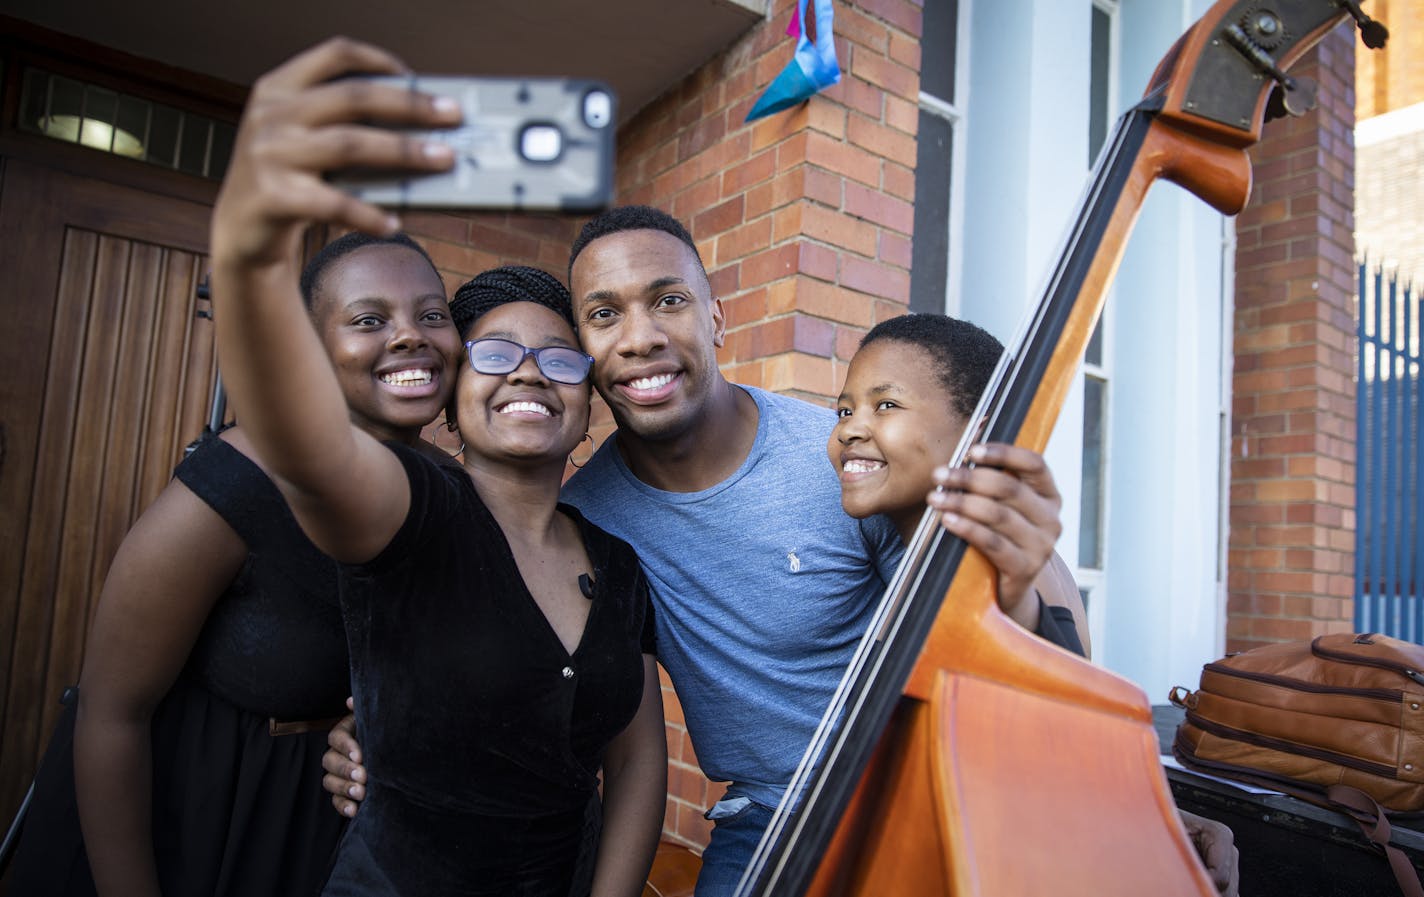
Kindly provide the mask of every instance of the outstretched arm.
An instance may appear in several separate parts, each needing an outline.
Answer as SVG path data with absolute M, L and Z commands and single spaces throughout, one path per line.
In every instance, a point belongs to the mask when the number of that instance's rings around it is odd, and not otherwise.
M 88 642 L 82 674 L 74 746 L 75 779 L 82 831 L 94 879 L 99 894 L 159 896 L 159 883 L 152 841 L 152 750 L 150 734 L 154 709 L 173 685 L 217 599 L 241 569 L 248 549 L 218 514 L 176 479 L 140 517 L 120 546 L 104 583 Z
M 340 76 L 356 73 L 389 74 L 403 70 L 398 60 L 378 48 L 338 37 L 305 52 L 257 80 L 236 137 L 232 159 L 214 210 L 212 233 L 213 289 L 218 350 L 227 387 L 249 438 L 312 541 L 339 561 L 364 561 L 375 555 L 393 537 L 409 506 L 408 484 L 396 458 L 350 423 L 345 398 L 300 297 L 298 282 L 301 233 L 313 221 L 373 233 L 391 233 L 398 224 L 389 214 L 345 194 L 322 179 L 326 171 L 352 166 L 416 171 L 446 169 L 452 161 L 449 150 L 391 130 L 357 124 L 370 119 L 435 128 L 459 122 L 457 106 L 400 88 Z
M 610 745 L 604 760 L 604 819 L 595 868 L 592 897 L 637 897 L 642 893 L 659 839 L 665 810 L 667 755 L 660 683 L 654 658 L 650 655 L 643 655 L 645 674 L 641 704 L 632 722 Z

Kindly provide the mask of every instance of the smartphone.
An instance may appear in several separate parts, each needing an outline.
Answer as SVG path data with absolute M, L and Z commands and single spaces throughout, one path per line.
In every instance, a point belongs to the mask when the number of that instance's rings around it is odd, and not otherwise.
M 331 174 L 330 180 L 354 196 L 371 203 L 396 208 L 494 209 L 584 212 L 605 209 L 612 200 L 615 121 L 615 94 L 606 84 L 588 79 L 431 76 L 381 76 L 372 79 L 428 94 L 449 96 L 461 104 L 464 123 L 452 129 L 410 132 L 452 146 L 456 162 L 450 171 L 421 175 L 399 172 L 347 170 Z

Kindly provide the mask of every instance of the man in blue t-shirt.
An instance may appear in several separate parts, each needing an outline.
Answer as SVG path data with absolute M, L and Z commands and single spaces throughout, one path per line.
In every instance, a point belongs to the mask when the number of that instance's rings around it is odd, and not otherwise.
M 716 822 L 696 890 L 700 897 L 731 894 L 800 760 L 878 600 L 897 566 L 902 547 L 890 521 L 879 516 L 857 521 L 841 510 L 839 478 L 825 456 L 825 443 L 836 417 L 830 409 L 727 382 L 715 358 L 726 324 L 690 234 L 673 218 L 655 209 L 634 206 L 613 209 L 586 224 L 570 251 L 570 282 L 580 341 L 595 361 L 592 382 L 613 413 L 619 429 L 565 486 L 564 500 L 635 548 L 650 579 L 656 612 L 658 657 L 674 684 L 699 763 L 711 780 L 730 782 L 726 795 L 707 815 Z M 1000 597 L 1004 610 L 1031 631 L 1052 620 L 1032 594 Z M 1062 643 L 1067 637 L 1056 628 L 1042 634 Z
M 610 408 L 619 428 L 565 486 L 564 497 L 590 520 L 633 545 L 650 580 L 655 608 L 658 655 L 678 694 L 698 760 L 709 779 L 730 782 L 725 797 L 706 814 L 715 823 L 698 882 L 698 897 L 731 895 L 799 762 L 903 549 L 892 525 L 886 518 L 852 519 L 841 509 L 839 480 L 824 451 L 836 415 L 825 408 L 724 380 L 715 355 L 724 340 L 725 320 L 691 236 L 675 218 L 653 208 L 633 206 L 613 209 L 587 223 L 571 249 L 569 277 L 580 341 L 595 361 L 592 382 Z M 1056 622 L 1027 584 L 1023 594 L 1000 594 L 1000 606 L 1020 624 L 1058 643 L 1077 647 L 1077 636 Z M 350 740 L 337 734 L 327 758 L 328 790 L 339 797 L 351 792 Z M 1046 501 L 1022 483 L 1014 502 Z

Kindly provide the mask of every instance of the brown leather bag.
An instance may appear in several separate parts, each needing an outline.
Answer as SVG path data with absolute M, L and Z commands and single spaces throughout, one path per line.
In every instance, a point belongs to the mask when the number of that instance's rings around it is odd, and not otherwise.
M 1353 816 L 1368 838 L 1384 848 L 1404 894 L 1421 895 L 1420 884 L 1406 856 L 1391 844 L 1387 812 L 1424 812 L 1424 646 L 1370 633 L 1321 636 L 1312 641 L 1271 645 L 1232 655 L 1205 665 L 1197 692 L 1176 686 L 1168 698 L 1187 712 L 1175 735 L 1174 754 L 1183 765 L 1216 776 L 1246 781 L 1299 797 Z
M 1198 691 L 1174 688 L 1170 700 L 1187 711 L 1173 749 L 1182 764 L 1229 777 L 1234 771 L 1272 783 L 1304 787 L 1319 793 L 1336 783 L 1357 787 L 1390 811 L 1424 811 L 1424 647 L 1376 634 L 1338 634 L 1303 642 L 1272 645 L 1229 656 L 1204 666 Z

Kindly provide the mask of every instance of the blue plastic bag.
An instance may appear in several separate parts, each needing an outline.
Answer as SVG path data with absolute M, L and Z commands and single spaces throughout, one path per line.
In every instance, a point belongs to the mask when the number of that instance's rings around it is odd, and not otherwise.
M 749 122 L 781 111 L 802 102 L 821 90 L 838 82 L 841 74 L 835 54 L 832 4 L 831 0 L 816 0 L 814 9 L 816 38 L 813 43 L 807 36 L 805 22 L 808 0 L 798 0 L 797 18 L 794 24 L 798 39 L 794 58 L 769 86 L 750 111 L 744 121 Z

